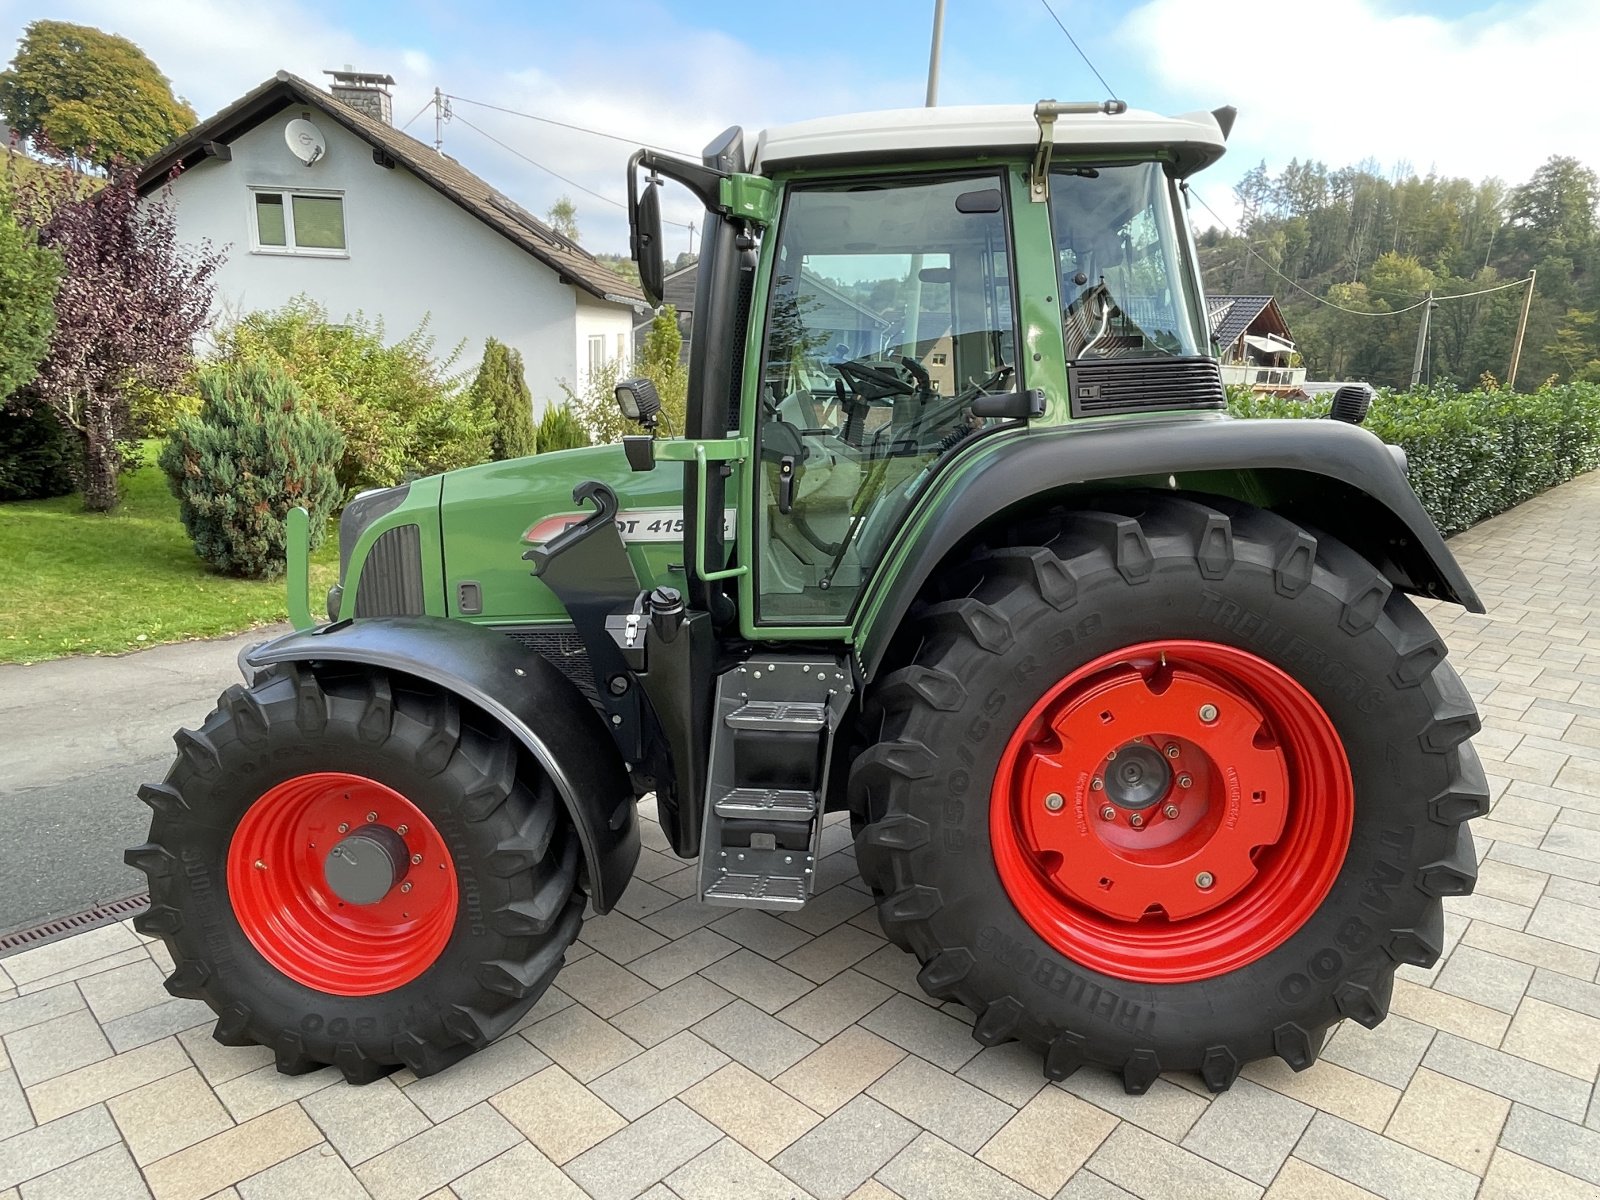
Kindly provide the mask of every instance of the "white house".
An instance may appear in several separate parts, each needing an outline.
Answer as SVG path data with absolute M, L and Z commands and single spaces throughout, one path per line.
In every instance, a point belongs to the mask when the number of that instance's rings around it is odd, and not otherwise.
M 391 338 L 410 332 L 426 317 L 441 355 L 465 339 L 461 367 L 471 368 L 490 335 L 521 351 L 537 414 L 546 403 L 562 399 L 561 384 L 578 385 L 593 366 L 631 355 L 631 330 L 645 301 L 637 288 L 452 159 L 391 126 L 387 77 L 338 72 L 333 94 L 282 71 L 154 156 L 140 172 L 142 194 L 171 185 L 179 239 L 227 248 L 227 258 L 216 278 L 215 315 L 224 318 L 281 305 L 301 293 L 325 306 L 335 320 L 358 311 L 382 319 Z

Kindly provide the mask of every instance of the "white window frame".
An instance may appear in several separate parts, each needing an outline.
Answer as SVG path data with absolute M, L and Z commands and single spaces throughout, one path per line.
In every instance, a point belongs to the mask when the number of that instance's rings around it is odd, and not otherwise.
M 587 355 L 587 369 L 591 377 L 597 372 L 603 369 L 609 360 L 606 351 L 606 339 L 604 334 L 588 334 L 586 343 Z M 595 353 L 598 348 L 598 361 Z
M 348 258 L 350 254 L 350 230 L 344 192 L 337 190 L 259 185 L 251 185 L 247 197 L 248 208 L 247 219 L 250 235 L 252 253 L 265 255 L 330 258 Z M 295 238 L 292 199 L 296 196 L 336 199 L 340 201 L 346 243 L 343 248 L 303 247 L 294 244 Z M 277 194 L 283 201 L 286 246 L 264 245 L 260 239 L 256 197 L 263 194 Z

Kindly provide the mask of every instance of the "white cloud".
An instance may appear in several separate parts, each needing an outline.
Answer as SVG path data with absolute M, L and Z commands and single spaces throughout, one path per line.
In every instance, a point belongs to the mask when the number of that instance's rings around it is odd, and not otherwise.
M 802 62 L 785 62 L 760 53 L 728 33 L 684 27 L 663 16 L 648 29 L 624 27 L 618 35 L 631 43 L 538 43 L 530 32 L 507 34 L 528 42 L 527 53 L 499 56 L 538 64 L 513 71 L 494 70 L 476 56 L 455 58 L 406 43 L 403 32 L 392 45 L 369 44 L 337 23 L 337 16 L 300 0 L 263 4 L 241 0 L 162 0 L 134 5 L 122 0 L 60 0 L 52 17 L 91 25 L 126 36 L 145 50 L 204 119 L 282 69 L 325 84 L 324 67 L 389 72 L 395 76 L 394 121 L 401 126 L 427 105 L 435 86 L 474 99 L 695 154 L 714 136 L 733 122 L 754 130 L 775 122 L 905 102 L 906 97 L 879 89 L 845 60 L 809 50 Z M 576 203 L 584 242 L 593 250 L 623 252 L 627 246 L 624 211 L 529 165 L 468 127 L 469 122 L 528 157 L 615 201 L 625 197 L 624 169 L 631 146 L 459 103 L 457 120 L 444 127 L 444 151 L 541 216 L 559 194 L 570 194 Z M 668 188 L 663 208 L 668 220 L 700 224 L 704 215 L 682 189 Z M 0 0 L 0 30 L 16 30 L 37 15 L 15 0 Z M 423 110 L 407 131 L 428 143 L 433 139 L 433 114 Z M 679 227 L 666 234 L 669 254 L 688 247 L 688 233 Z M 825 94 L 815 90 L 816 78 L 831 80 Z M 690 69 L 684 64 L 716 64 L 708 69 Z
M 1338 167 L 1373 158 L 1386 168 L 1405 163 L 1417 171 L 1522 182 L 1551 154 L 1572 154 L 1600 167 L 1600 106 L 1594 99 L 1594 49 L 1600 42 L 1600 5 L 1593 0 L 1535 0 L 1453 18 L 1407 13 L 1375 0 L 1322 0 L 1265 6 L 1258 0 L 1150 0 L 1127 16 L 1118 34 L 1129 52 L 1141 55 L 1147 70 L 1188 104 L 1207 107 L 1229 102 L 1240 109 L 1229 160 L 1218 172 L 1232 178 L 1265 157 L 1270 168 L 1308 157 Z

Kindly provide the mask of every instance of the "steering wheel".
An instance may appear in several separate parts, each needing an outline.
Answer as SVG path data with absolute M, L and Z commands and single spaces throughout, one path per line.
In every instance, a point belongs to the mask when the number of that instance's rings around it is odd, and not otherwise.
M 851 360 L 847 360 L 832 364 L 853 391 L 869 402 L 888 399 L 894 396 L 918 394 L 918 385 L 901 378 L 893 371 Z

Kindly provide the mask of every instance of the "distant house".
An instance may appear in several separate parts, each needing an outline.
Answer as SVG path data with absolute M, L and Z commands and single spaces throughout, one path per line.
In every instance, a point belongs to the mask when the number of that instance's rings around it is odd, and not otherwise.
M 1285 392 L 1298 391 L 1305 382 L 1306 372 L 1302 366 L 1291 365 L 1296 348 L 1288 326 L 1274 298 L 1270 296 L 1209 296 L 1208 307 L 1211 328 L 1219 349 L 1224 384 L 1248 386 L 1257 391 Z
M 808 271 L 803 271 L 799 292 L 806 316 L 807 329 L 818 334 L 825 330 L 829 338 L 822 352 L 826 358 L 852 358 L 876 354 L 881 348 L 890 322 L 838 288 Z M 692 337 L 698 263 L 692 263 L 665 276 L 663 282 L 663 304 L 674 306 L 683 343 L 682 357 L 686 362 Z M 636 347 L 641 346 L 652 319 L 647 313 L 635 327 Z
M 521 351 L 536 411 L 562 397 L 561 384 L 579 385 L 592 369 L 631 355 L 631 331 L 645 300 L 636 287 L 445 154 L 391 126 L 389 76 L 337 71 L 332 93 L 281 71 L 147 161 L 138 180 L 143 195 L 171 184 L 180 240 L 227 247 L 227 260 L 216 276 L 216 315 L 225 317 L 280 306 L 301 293 L 325 306 L 335 320 L 358 311 L 383 320 L 390 337 L 404 336 L 426 318 L 440 354 L 466 342 L 460 367 L 470 369 L 490 335 Z

